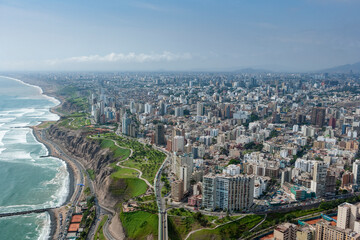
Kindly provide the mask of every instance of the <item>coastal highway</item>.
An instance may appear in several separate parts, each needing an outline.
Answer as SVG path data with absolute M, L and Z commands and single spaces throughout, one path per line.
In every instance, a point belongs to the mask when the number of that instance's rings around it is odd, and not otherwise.
M 80 176 L 79 182 L 74 181 L 74 191 L 73 195 L 70 200 L 69 203 L 71 203 L 71 208 L 67 213 L 66 217 L 64 219 L 64 223 L 61 227 L 59 231 L 59 234 L 58 239 L 65 239 L 66 237 L 67 231 L 71 218 L 74 208 L 77 204 L 82 192 L 83 188 L 82 186 L 77 184 L 83 183 L 82 184 L 84 183 L 84 177 L 82 167 L 79 163 L 63 151 L 57 144 L 52 141 L 49 140 L 46 133 L 46 130 L 39 130 L 42 141 L 47 146 L 50 155 L 56 155 L 51 151 L 55 150 L 56 151 L 58 156 L 65 161 L 70 161 L 74 163 L 75 164 Z M 91 189 L 92 185 L 90 188 Z
M 89 187 L 91 192 L 95 197 L 96 217 L 95 221 L 102 214 L 106 214 L 110 212 L 100 205 L 97 200 L 95 191 L 93 185 L 93 183 L 86 170 L 84 166 L 77 160 L 70 156 L 62 150 L 62 148 L 58 146 L 55 142 L 49 140 L 46 133 L 46 130 L 39 130 L 40 134 L 44 144 L 48 147 L 50 154 L 52 149 L 48 146 L 52 146 L 56 151 L 61 159 L 67 160 L 72 162 L 75 164 L 80 176 L 80 183 L 74 183 L 75 185 L 74 195 L 70 201 L 72 207 L 73 208 L 69 210 L 65 219 L 70 219 L 73 212 L 73 209 L 77 204 L 83 189 L 83 187 L 77 184 L 81 183 L 85 184 L 85 178 L 83 173 L 86 173 Z M 64 224 L 62 229 L 60 229 L 59 239 L 64 239 L 67 232 L 68 224 Z M 93 224 L 89 232 L 88 237 L 89 238 L 94 235 L 96 224 Z
M 169 153 L 162 149 L 158 147 L 154 146 L 156 149 L 166 154 L 166 158 L 159 169 L 154 180 L 155 191 L 157 204 L 158 206 L 159 218 L 159 222 L 158 239 L 161 240 L 168 240 L 168 226 L 167 217 L 166 206 L 164 198 L 162 198 L 161 193 L 161 175 L 165 165 L 169 162 L 171 156 Z

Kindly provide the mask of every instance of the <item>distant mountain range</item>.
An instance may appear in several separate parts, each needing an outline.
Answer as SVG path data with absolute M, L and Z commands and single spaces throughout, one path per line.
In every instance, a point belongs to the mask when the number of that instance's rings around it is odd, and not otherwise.
M 335 73 L 349 73 L 351 70 L 354 73 L 360 73 L 360 62 L 356 62 L 358 63 L 342 65 L 326 69 L 319 71 L 318 72 Z

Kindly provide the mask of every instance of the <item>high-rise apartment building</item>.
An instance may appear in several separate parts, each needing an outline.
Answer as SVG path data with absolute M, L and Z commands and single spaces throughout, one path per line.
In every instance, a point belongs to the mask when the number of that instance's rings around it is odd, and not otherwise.
M 326 163 L 318 161 L 316 163 L 315 161 L 313 172 L 313 179 L 311 182 L 311 189 L 314 193 L 315 192 L 317 197 L 321 197 L 325 194 L 326 186 L 327 167 Z
M 360 182 L 360 160 L 355 160 L 355 162 L 353 164 L 353 170 L 352 168 L 354 181 L 355 184 L 359 184 Z
M 285 223 L 275 227 L 274 232 L 274 239 L 277 240 L 297 240 L 297 234 L 296 236 L 297 230 L 297 226 L 294 224 L 289 223 Z
M 179 152 L 177 151 L 183 152 L 184 150 L 185 141 L 184 136 L 175 136 L 173 139 L 172 144 L 173 152 Z
M 175 115 L 176 117 L 180 117 L 184 116 L 184 111 L 182 107 L 176 107 L 175 110 Z
M 316 232 L 315 236 L 316 236 L 315 240 L 360 240 L 360 234 L 359 234 L 355 232 L 350 229 L 345 229 L 345 230 L 335 226 L 332 226 L 330 222 L 325 220 L 320 220 L 316 225 Z
M 127 113 L 125 113 L 122 119 L 122 133 L 125 135 L 129 135 L 130 133 L 130 129 L 131 119 L 129 118 Z
M 173 181 L 171 184 L 171 195 L 173 200 L 178 202 L 182 199 L 184 195 L 184 190 L 183 192 L 184 186 L 184 184 L 182 180 L 176 180 L 178 181 Z
M 355 225 L 355 224 L 358 220 L 360 216 L 360 210 L 359 205 L 356 205 L 347 203 L 343 203 L 338 206 L 337 227 L 341 228 L 342 229 L 348 229 L 346 228 L 354 229 Z
M 150 103 L 146 103 L 145 105 L 145 109 L 144 110 L 145 114 L 151 114 L 152 110 L 152 105 Z
M 326 113 L 325 108 L 321 107 L 315 107 L 312 109 L 311 120 L 312 125 L 315 125 L 319 127 L 323 127 L 325 121 L 325 117 Z
M 248 208 L 253 204 L 254 184 L 254 177 L 252 176 L 240 175 L 232 176 L 224 174 L 212 175 L 214 174 L 209 174 L 203 177 L 203 207 L 210 210 L 218 209 L 227 210 L 231 212 Z
M 203 103 L 199 102 L 197 104 L 197 116 L 203 116 L 204 114 L 204 107 Z
M 332 226 L 329 221 L 321 220 L 316 225 L 316 240 L 360 240 L 360 236 L 359 231 L 360 231 L 359 210 L 359 205 L 356 205 L 347 203 L 343 203 L 338 206 L 337 222 L 336 226 Z

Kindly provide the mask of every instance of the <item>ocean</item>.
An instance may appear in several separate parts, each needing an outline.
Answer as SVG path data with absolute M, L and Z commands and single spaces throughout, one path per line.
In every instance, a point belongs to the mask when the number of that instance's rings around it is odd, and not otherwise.
M 48 151 L 45 146 L 37 141 L 33 134 L 32 129 L 28 126 L 33 126 L 38 124 L 42 121 L 55 121 L 60 118 L 48 110 L 60 103 L 57 100 L 42 94 L 41 89 L 10 78 L 0 77 L 0 213 L 4 213 L 59 206 L 65 202 L 69 191 L 69 175 L 65 162 L 57 158 L 51 157 L 40 157 L 48 155 Z M 8 240 L 15 239 L 48 239 L 50 231 L 50 217 L 48 213 L 42 213 L 0 218 L 0 239 L 4 239 Z

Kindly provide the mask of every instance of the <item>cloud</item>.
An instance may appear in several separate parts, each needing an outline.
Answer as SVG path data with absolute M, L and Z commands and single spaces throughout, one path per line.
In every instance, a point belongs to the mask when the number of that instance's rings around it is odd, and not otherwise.
M 132 52 L 126 54 L 124 53 L 111 53 L 103 56 L 99 55 L 80 56 L 67 58 L 65 59 L 61 59 L 47 60 L 46 62 L 51 65 L 55 65 L 61 63 L 86 63 L 97 62 L 112 63 L 116 62 L 133 63 L 157 62 L 168 62 L 182 60 L 187 60 L 192 58 L 190 53 L 177 54 L 166 51 L 162 53 L 155 53 L 151 54 L 139 53 L 139 54 Z

